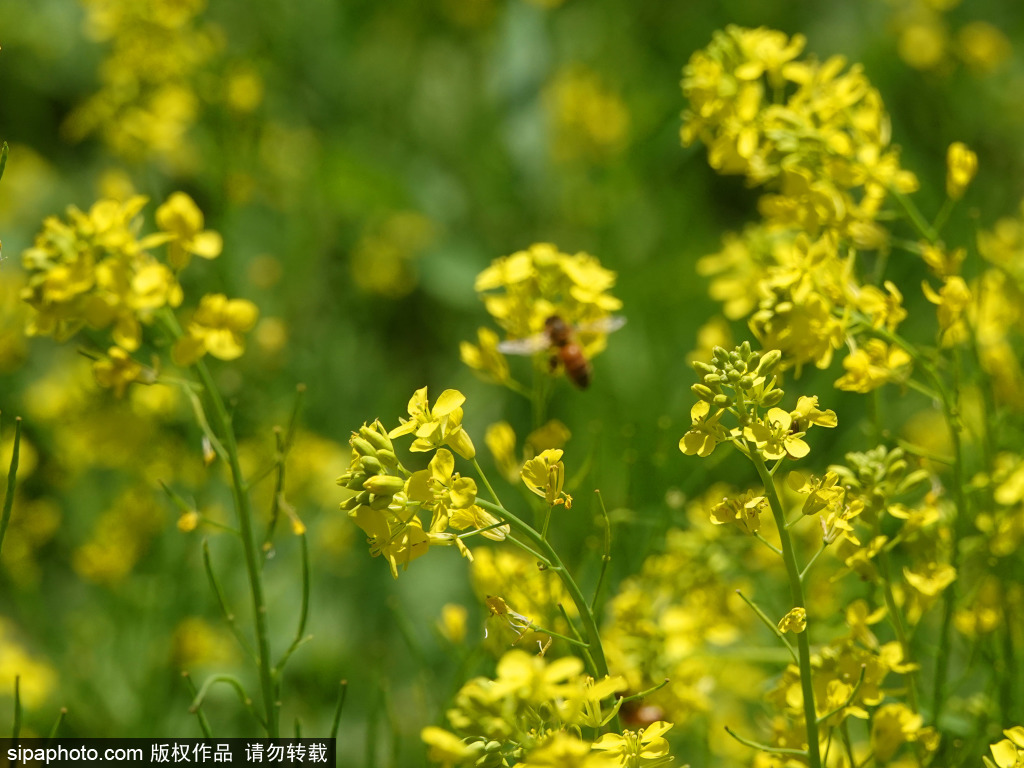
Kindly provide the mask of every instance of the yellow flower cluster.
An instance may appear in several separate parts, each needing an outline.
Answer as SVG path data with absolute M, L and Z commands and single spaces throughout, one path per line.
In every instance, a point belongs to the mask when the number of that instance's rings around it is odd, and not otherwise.
M 594 72 L 577 67 L 560 71 L 545 92 L 545 104 L 549 115 L 552 131 L 552 154 L 559 161 L 598 160 L 620 153 L 628 141 L 630 115 L 620 96 L 608 87 Z
M 714 348 L 712 364 L 698 362 L 694 364 L 702 380 L 691 388 L 700 399 L 691 409 L 691 427 L 678 443 L 684 454 L 706 457 L 722 442 L 731 442 L 746 456 L 758 455 L 767 460 L 798 459 L 807 455 L 811 449 L 802 438 L 812 426 L 836 427 L 837 421 L 834 411 L 818 409 L 816 397 L 800 397 L 795 409 L 789 411 L 776 407 L 785 393 L 776 386 L 775 369 L 780 365 L 781 355 L 777 349 L 762 354 L 753 352 L 748 341 L 731 352 L 719 347 Z M 746 520 L 755 510 L 763 509 L 762 499 L 752 498 L 718 516 L 718 522 Z M 730 413 L 737 423 L 730 428 L 722 424 L 722 418 Z M 752 532 L 757 529 L 749 521 L 741 523 Z
M 961 64 L 976 76 L 992 74 L 1002 68 L 1012 56 L 1012 45 L 1005 33 L 992 23 L 978 20 L 972 21 L 956 28 L 945 15 L 959 4 L 959 0 L 894 0 L 888 4 L 894 9 L 891 24 L 897 35 L 896 53 L 909 67 L 948 77 Z
M 751 185 L 776 184 L 780 193 L 762 197 L 761 210 L 770 223 L 799 228 L 813 236 L 830 229 L 871 248 L 883 241 L 874 220 L 890 188 L 909 193 L 918 187 L 914 175 L 900 168 L 897 150 L 890 146 L 889 120 L 877 90 L 870 85 L 859 66 L 848 68 L 841 56 L 822 62 L 798 60 L 806 39 L 763 28 L 749 29 L 732 26 L 716 34 L 710 46 L 694 54 L 683 72 L 682 88 L 691 105 L 684 115 L 682 138 L 685 145 L 700 139 L 708 146 L 710 166 L 725 174 L 743 174 Z
M 35 310 L 27 325 L 28 335 L 48 335 L 64 342 L 86 327 L 96 330 L 109 330 L 114 344 L 93 366 L 99 384 L 114 389 L 119 398 L 131 382 L 153 383 L 157 373 L 131 357 L 143 344 L 143 328 L 183 302 L 183 292 L 177 276 L 195 254 L 209 260 L 220 255 L 223 241 L 218 233 L 204 229 L 203 214 L 189 196 L 177 191 L 155 211 L 159 232 L 140 236 L 142 222 L 140 214 L 148 199 L 137 195 L 124 202 L 108 199 L 97 202 L 86 213 L 71 205 L 64 220 L 54 217 L 47 218 L 32 247 L 23 252 L 22 260 L 29 277 L 20 297 Z M 207 353 L 224 360 L 236 359 L 244 351 L 243 334 L 254 326 L 258 315 L 257 307 L 247 300 L 229 300 L 221 294 L 204 295 L 184 334 L 177 337 L 171 357 L 180 365 L 190 365 Z M 152 251 L 166 245 L 168 264 L 157 258 Z M 172 321 L 164 329 L 178 335 Z
M 706 142 L 711 166 L 723 174 L 743 174 L 751 185 L 769 187 L 758 203 L 763 220 L 738 235 L 727 235 L 721 252 L 701 259 L 697 270 L 712 279 L 711 296 L 724 302 L 729 319 L 748 318 L 750 328 L 763 347 L 782 350 L 785 367 L 830 366 L 834 353 L 848 343 L 850 350 L 838 388 L 866 393 L 890 382 L 903 382 L 910 376 L 911 356 L 883 337 L 894 332 L 906 316 L 901 291 L 889 280 L 875 286 L 858 275 L 863 269 L 858 251 L 888 252 L 892 238 L 884 223 L 885 207 L 893 198 L 906 206 L 906 194 L 917 189 L 916 177 L 900 166 L 898 150 L 890 145 L 889 120 L 880 97 L 857 66 L 848 68 L 839 56 L 822 63 L 800 57 L 806 41 L 771 30 L 730 27 L 692 57 L 684 71 L 683 90 L 690 101 L 682 129 L 683 143 Z M 944 283 L 937 289 L 925 288 L 926 296 L 938 306 L 942 343 L 955 344 L 964 338 L 963 321 L 971 294 L 958 272 L 959 257 L 930 242 L 919 246 L 925 259 Z M 977 157 L 958 141 L 949 148 L 947 190 L 951 201 L 961 197 L 977 169 Z
M 601 768 L 624 765 L 667 765 L 668 743 L 660 736 L 671 726 L 662 722 L 641 737 L 609 734 L 593 744 L 583 741 L 578 735 L 581 728 L 599 728 L 611 718 L 616 710 L 604 711 L 600 701 L 625 688 L 625 680 L 609 676 L 597 682 L 585 675 L 583 662 L 571 656 L 553 661 L 518 650 L 511 650 L 498 661 L 495 679 L 477 678 L 466 683 L 456 695 L 453 707 L 446 712 L 452 731 L 432 726 L 422 730 L 422 737 L 430 749 L 429 758 L 449 766 L 501 765 L 503 757 L 528 766 L 581 766 Z M 638 761 L 639 757 L 657 757 L 660 762 Z M 551 762 L 557 758 L 567 762 Z
M 431 409 L 425 387 L 415 392 L 409 403 L 410 419 L 403 419 L 400 426 L 388 432 L 379 421 L 361 427 L 350 439 L 352 454 L 349 468 L 337 481 L 353 494 L 341 504 L 368 538 L 372 556 L 385 556 L 396 579 L 399 565 L 406 569 L 409 563 L 425 554 L 430 546 L 456 546 L 468 559 L 472 556 L 462 537 L 447 531 L 470 529 L 494 540 L 503 540 L 509 529 L 476 504 L 477 487 L 475 481 L 456 472 L 453 453 L 442 446 L 448 445 L 463 458 L 471 458 L 476 454 L 472 442 L 461 426 L 465 397 L 457 390 L 445 390 Z M 410 450 L 418 452 L 436 451 L 427 469 L 412 473 L 402 465 L 395 453 L 392 438 L 416 434 Z M 426 530 L 419 511 L 431 514 Z
M 669 683 L 644 699 L 641 707 L 622 714 L 627 722 L 646 711 L 653 714 L 649 719 L 663 718 L 681 726 L 705 716 L 721 723 L 729 694 L 745 697 L 757 689 L 758 672 L 728 654 L 744 636 L 749 636 L 752 615 L 735 591 L 740 586 L 731 570 L 737 558 L 742 558 L 748 540 L 737 542 L 737 546 L 724 547 L 707 519 L 707 507 L 728 492 L 722 486 L 714 486 L 690 507 L 691 526 L 686 530 L 673 529 L 668 532 L 663 551 L 647 556 L 638 574 L 625 580 L 609 602 L 603 634 L 611 670 L 627 679 L 629 692 L 647 691 L 667 679 Z
M 505 333 L 507 342 L 503 345 L 493 331 L 481 327 L 478 336 L 479 344 L 462 342 L 460 352 L 463 362 L 496 383 L 508 384 L 510 380 L 508 365 L 502 350 L 524 354 L 543 353 L 537 360 L 544 370 L 551 372 L 547 354 L 552 346 L 547 325 L 550 318 L 556 317 L 578 331 L 582 354 L 588 359 L 605 349 L 608 329 L 604 327 L 613 313 L 621 308 L 621 301 L 609 293 L 616 281 L 616 274 L 602 267 L 596 258 L 584 253 L 570 255 L 560 252 L 555 246 L 542 243 L 496 260 L 476 277 L 475 290 L 483 299 L 486 309 Z
M 140 224 L 138 215 L 147 202 L 146 197 L 136 196 L 123 203 L 112 200 L 98 201 L 86 213 L 73 206 L 68 208 L 66 222 L 54 217 L 47 218 L 33 246 L 23 253 L 22 262 L 30 277 L 21 297 L 37 311 L 27 327 L 29 335 L 52 335 L 59 341 L 66 341 L 86 325 L 95 329 L 112 328 L 112 337 L 119 346 L 129 351 L 137 350 L 142 340 L 141 323 L 150 323 L 155 312 L 166 306 L 175 307 L 181 304 L 184 294 L 172 270 L 157 260 L 148 250 L 173 238 L 173 234 L 163 232 L 140 238 L 136 235 Z
M 73 112 L 64 125 L 65 132 L 75 140 L 98 133 L 114 153 L 132 161 L 154 157 L 179 167 L 191 162 L 191 148 L 185 137 L 199 115 L 201 99 L 196 90 L 197 76 L 222 47 L 222 33 L 217 27 L 199 19 L 207 4 L 202 0 L 80 0 L 86 12 L 86 30 L 93 39 L 111 45 L 100 69 L 101 88 Z

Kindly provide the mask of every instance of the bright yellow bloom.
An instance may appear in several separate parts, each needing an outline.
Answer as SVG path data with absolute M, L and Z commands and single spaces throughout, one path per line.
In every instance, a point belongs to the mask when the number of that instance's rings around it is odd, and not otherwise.
M 488 312 L 505 332 L 506 339 L 524 342 L 540 340 L 536 347 L 537 363 L 548 373 L 554 372 L 549 363 L 546 324 L 549 318 L 556 316 L 578 331 L 578 340 L 588 360 L 605 349 L 608 330 L 603 326 L 623 304 L 608 292 L 615 284 L 616 274 L 602 267 L 596 258 L 584 253 L 570 255 L 560 252 L 553 244 L 539 243 L 505 257 L 497 259 L 477 276 L 475 289 L 482 299 Z M 489 349 L 494 337 L 480 335 L 481 347 L 463 346 L 463 360 L 481 370 L 487 370 L 493 379 L 503 376 L 503 367 L 496 357 L 498 351 Z
M 797 459 L 806 456 L 810 451 L 810 447 L 802 439 L 804 432 L 792 431 L 793 418 L 790 413 L 776 407 L 769 410 L 763 420 L 754 422 L 745 428 L 744 437 L 753 442 L 764 458 L 774 460 L 782 459 L 787 456 Z
M 413 433 L 416 437 L 409 450 L 416 452 L 428 452 L 446 444 L 465 459 L 475 458 L 475 448 L 470 437 L 462 428 L 464 395 L 456 390 L 449 389 L 442 392 L 433 408 L 430 408 L 427 396 L 427 387 L 423 387 L 415 392 L 408 404 L 409 419 L 402 418 L 400 426 L 389 431 L 389 437 L 393 438 Z
M 159 228 L 173 237 L 168 243 L 168 261 L 174 269 L 179 271 L 187 267 L 193 254 L 206 259 L 213 259 L 220 255 L 223 247 L 223 239 L 219 233 L 204 229 L 204 220 L 203 213 L 189 196 L 182 192 L 175 192 L 156 210 L 156 221 Z
M 113 200 L 98 200 L 86 214 L 74 206 L 68 207 L 66 222 L 54 217 L 47 218 L 33 245 L 22 254 L 22 262 L 28 274 L 28 281 L 20 296 L 37 311 L 26 329 L 29 334 L 50 335 L 65 342 L 85 325 L 98 329 L 111 328 L 115 344 L 131 352 L 141 344 L 141 324 L 149 323 L 157 310 L 165 306 L 176 307 L 182 302 L 182 291 L 172 272 L 146 250 L 165 241 L 161 234 L 138 238 L 139 214 L 147 199 L 137 195 L 123 203 Z
M 760 527 L 760 515 L 769 509 L 768 501 L 765 496 L 756 494 L 752 491 L 748 491 L 741 496 L 733 496 L 727 497 L 712 507 L 710 511 L 710 518 L 712 523 L 718 525 L 733 523 L 745 533 L 756 533 Z
M 1024 768 L 1024 727 L 1020 726 L 1013 727 L 1002 732 L 1008 738 L 989 746 L 998 768 Z
M 778 629 L 785 634 L 791 632 L 797 634 L 805 631 L 807 622 L 806 609 L 802 607 L 795 607 L 788 612 L 778 623 Z
M 609 756 L 619 759 L 621 765 L 631 768 L 658 768 L 669 765 L 674 759 L 670 754 L 668 741 L 662 736 L 672 728 L 672 723 L 657 721 L 640 732 L 628 730 L 621 734 L 609 733 L 603 735 L 594 745 L 594 749 L 605 751 Z
M 678 449 L 687 455 L 696 455 L 703 457 L 710 455 L 716 446 L 730 437 L 729 431 L 719 423 L 725 411 L 715 408 L 713 414 L 711 407 L 707 402 L 700 400 L 691 407 L 691 427 L 680 440 Z
M 562 491 L 565 477 L 565 469 L 561 459 L 563 451 L 559 449 L 550 449 L 541 452 L 538 456 L 526 462 L 521 471 L 521 477 L 524 484 L 533 493 L 545 499 L 546 503 L 551 506 L 564 504 L 567 508 L 571 507 L 572 500 L 570 496 Z

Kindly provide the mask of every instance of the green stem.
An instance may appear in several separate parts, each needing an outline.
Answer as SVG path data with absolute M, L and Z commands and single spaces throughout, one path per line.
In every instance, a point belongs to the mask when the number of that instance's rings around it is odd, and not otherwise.
M 758 617 L 778 638 L 787 648 L 794 662 L 798 662 L 798 656 L 796 651 L 785 635 L 771 619 L 765 614 L 763 610 L 740 590 L 736 590 L 736 594 L 753 610 Z
M 791 592 L 791 600 L 794 608 L 806 608 L 803 587 L 792 541 L 786 522 L 785 514 L 772 477 L 761 456 L 752 450 L 750 456 L 765 488 L 765 493 L 772 511 L 778 531 Z M 797 634 L 799 664 L 807 741 L 807 752 L 810 768 L 821 768 L 817 718 L 811 672 L 810 646 L 808 637 L 809 627 Z
M 239 460 L 237 443 L 225 404 L 204 361 L 199 359 L 194 365 L 213 408 L 213 419 L 216 431 L 220 433 L 228 458 L 232 481 L 232 491 L 239 520 L 239 525 L 253 606 L 259 673 L 268 736 L 273 739 L 279 737 L 278 708 L 276 699 L 266 612 L 259 558 L 253 527 L 251 506 Z
M 17 417 L 15 421 L 15 434 L 13 444 L 11 461 L 9 468 L 7 486 L 2 511 L 0 515 L 0 550 L 2 545 L 12 512 L 19 460 L 21 427 L 21 418 Z
M 592 611 L 576 582 L 555 550 L 536 530 L 501 505 L 488 502 L 478 498 L 477 504 L 502 518 L 518 533 L 528 540 L 544 557 L 550 565 L 549 569 L 556 573 L 579 612 L 592 662 L 591 674 L 598 680 L 608 675 L 608 669 L 598 628 Z
M 939 238 L 935 229 L 929 224 L 913 202 L 903 193 L 891 187 L 890 192 L 898 203 L 899 202 L 905 213 L 922 237 L 933 243 L 937 242 Z

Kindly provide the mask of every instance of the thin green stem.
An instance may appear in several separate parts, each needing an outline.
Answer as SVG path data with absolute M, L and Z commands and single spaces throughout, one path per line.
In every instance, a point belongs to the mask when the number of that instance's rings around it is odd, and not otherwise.
M 22 712 L 20 694 L 20 675 L 15 675 L 13 690 L 13 700 L 14 708 L 12 732 L 12 738 L 16 739 L 20 736 Z
M 938 235 L 944 227 L 951 213 L 955 206 L 956 201 L 951 198 L 947 197 L 941 207 L 932 225 L 932 230 Z
M 783 553 L 783 557 L 790 585 L 792 608 L 806 608 L 802 583 L 793 545 L 786 523 L 785 514 L 773 478 L 760 455 L 752 450 L 750 456 L 762 482 L 777 526 Z M 817 721 L 810 659 L 809 628 L 797 634 L 799 664 L 807 741 L 807 752 L 810 768 L 821 768 Z
M 501 504 L 498 496 L 486 475 L 480 466 L 476 457 L 474 456 L 471 461 L 476 472 L 480 478 L 492 499 L 494 503 L 500 506 Z
M 202 733 L 205 738 L 213 738 L 212 732 L 207 717 L 199 705 L 194 710 Z M 198 691 L 190 675 L 187 671 L 182 673 L 185 682 L 190 694 L 190 698 L 194 701 L 198 695 Z
M 603 550 L 600 573 L 591 603 L 591 608 L 597 616 L 597 604 L 605 579 L 608 567 L 611 560 L 611 530 L 610 519 L 600 490 L 595 490 L 596 495 L 597 494 L 602 515 L 604 529 Z
M 347 697 L 348 681 L 344 679 L 339 682 L 339 692 L 331 727 L 330 734 L 330 738 L 337 738 L 339 728 L 344 705 Z
M 726 732 L 736 740 L 742 744 L 762 752 L 770 754 L 791 755 L 803 757 L 810 757 L 807 750 L 774 747 L 753 741 L 740 736 L 732 730 L 729 726 L 725 726 Z
M 202 546 L 204 567 L 211 589 L 216 597 L 224 618 L 230 629 L 245 652 L 256 663 L 257 657 L 252 647 L 238 625 L 233 612 L 229 609 L 225 595 L 213 569 L 212 560 L 210 553 L 208 541 L 204 539 Z
M 212 431 L 208 426 L 206 430 L 216 448 L 218 438 L 225 459 L 230 467 L 232 493 L 236 510 L 253 607 L 257 652 L 257 659 L 265 719 L 264 725 L 270 738 L 276 738 L 280 735 L 275 681 L 271 655 L 266 608 L 261 572 L 261 566 L 254 531 L 251 504 L 240 463 L 237 442 L 225 403 L 204 360 L 199 358 L 193 365 L 212 408 Z M 173 313 L 168 311 L 160 315 L 164 326 L 176 340 L 184 334 Z M 203 409 L 197 408 L 197 416 L 202 423 Z
M 50 731 L 48 738 L 51 739 L 57 738 L 60 729 L 66 717 L 68 711 L 66 707 L 62 707 L 59 711 L 56 719 Z
M 291 644 L 274 667 L 274 677 L 278 678 L 290 656 L 303 644 L 311 639 L 312 635 L 306 635 L 305 630 L 308 618 L 310 587 L 310 569 L 307 537 L 304 533 L 299 535 L 301 552 L 302 578 L 301 598 L 299 618 L 294 639 Z
M 740 590 L 735 590 L 739 596 L 754 612 L 758 617 L 778 638 L 785 646 L 789 652 L 794 662 L 798 662 L 798 656 L 796 651 L 785 635 L 771 619 L 765 614 L 763 610 Z
M 556 573 L 578 610 L 593 664 L 591 674 L 598 679 L 608 676 L 608 669 L 598 628 L 592 611 L 576 582 L 557 553 L 545 539 L 532 527 L 502 506 L 478 499 L 477 504 L 505 520 L 518 533 L 525 537 L 544 557 L 550 564 L 549 568 Z
M 15 432 L 12 451 L 12 455 L 9 469 L 3 507 L 0 513 L 0 549 L 2 549 L 2 544 L 12 513 L 17 473 L 19 462 L 21 427 L 21 418 L 17 417 L 15 421 Z
M 195 696 L 190 707 L 190 712 L 196 712 L 201 706 L 207 694 L 212 686 L 218 683 L 226 684 L 235 691 L 244 707 L 266 728 L 266 725 L 252 706 L 253 702 L 238 679 L 231 675 L 221 674 L 207 678 Z
M 910 198 L 908 196 L 894 188 L 890 188 L 890 192 L 896 201 L 900 204 L 908 218 L 917 230 L 921 236 L 933 244 L 939 240 L 938 235 L 934 228 L 927 221 Z
M 878 561 L 883 583 L 883 593 L 891 624 L 895 632 L 905 660 L 912 658 L 910 645 L 902 613 L 893 593 L 889 552 L 884 549 L 878 553 Z M 916 677 L 914 671 L 908 671 L 906 675 L 907 685 L 908 703 L 915 712 L 919 711 L 917 693 Z

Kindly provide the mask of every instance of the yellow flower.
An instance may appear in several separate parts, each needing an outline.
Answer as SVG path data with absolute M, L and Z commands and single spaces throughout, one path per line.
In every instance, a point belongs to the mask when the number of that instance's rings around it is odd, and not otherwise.
M 953 276 L 946 279 L 941 289 L 937 292 L 926 282 L 922 283 L 922 289 L 928 301 L 937 305 L 937 315 L 940 331 L 940 342 L 943 347 L 953 346 L 966 340 L 969 335 L 964 316 L 972 298 L 971 292 L 964 279 L 958 276 Z
M 744 436 L 755 444 L 758 450 L 766 459 L 777 460 L 788 456 L 792 458 L 802 458 L 810 452 L 810 447 L 802 439 L 804 432 L 792 432 L 793 418 L 790 413 L 780 408 L 770 408 L 763 420 L 756 421 L 745 428 Z
M 96 361 L 93 365 L 93 369 L 96 380 L 102 387 L 113 388 L 117 397 L 122 398 L 128 385 L 133 382 L 152 383 L 155 379 L 155 372 L 135 361 L 126 350 L 116 346 L 109 349 L 107 358 Z
M 468 460 L 475 458 L 475 448 L 470 437 L 462 427 L 464 395 L 457 390 L 449 389 L 442 392 L 432 410 L 427 399 L 427 387 L 423 387 L 415 392 L 408 404 L 409 419 L 402 418 L 400 425 L 389 432 L 389 437 L 393 438 L 412 433 L 416 436 L 409 450 L 416 452 L 427 452 L 448 444 L 459 455 Z
M 524 484 L 533 493 L 543 498 L 549 506 L 564 504 L 567 508 L 571 507 L 571 497 L 563 492 L 565 469 L 561 459 L 563 451 L 559 449 L 549 449 L 542 452 L 536 457 L 527 461 L 521 471 L 521 477 Z
M 926 597 L 933 597 L 941 593 L 956 579 L 957 573 L 953 566 L 934 563 L 927 563 L 922 566 L 918 566 L 918 571 L 913 571 L 908 567 L 904 567 L 903 572 L 907 581 L 917 592 Z
M 977 155 L 961 142 L 954 142 L 949 147 L 947 153 L 947 167 L 946 188 L 948 197 L 953 200 L 957 200 L 961 198 L 977 171 Z
M 168 260 L 173 268 L 179 271 L 187 267 L 193 254 L 209 260 L 220 255 L 223 248 L 223 239 L 219 233 L 204 229 L 204 217 L 202 212 L 191 198 L 183 192 L 175 192 L 156 210 L 156 220 L 158 227 L 172 237 L 168 245 Z
M 703 457 L 710 455 L 718 444 L 729 438 L 729 432 L 719 422 L 725 411 L 716 408 L 711 414 L 711 407 L 706 401 L 700 400 L 691 407 L 691 427 L 680 440 L 678 449 L 687 455 L 696 455 Z
M 172 351 L 172 357 L 178 365 L 190 365 L 207 353 L 222 360 L 234 360 L 244 353 L 243 334 L 254 327 L 260 311 L 252 302 L 242 299 L 228 299 L 224 294 L 208 294 L 202 298 L 188 326 L 186 335 L 177 341 Z
M 1024 768 L 1024 727 L 1016 726 L 1002 732 L 1008 738 L 989 746 L 998 768 Z
M 786 633 L 791 632 L 797 634 L 805 631 L 807 622 L 806 617 L 806 609 L 802 607 L 795 607 L 788 612 L 778 623 L 778 628 L 781 632 Z
M 873 713 L 871 728 L 871 743 L 875 758 L 881 764 L 887 763 L 904 743 L 916 741 L 923 725 L 923 717 L 901 703 L 890 703 L 882 706 Z
M 460 342 L 460 358 L 464 364 L 481 374 L 484 378 L 499 384 L 505 384 L 510 378 L 508 363 L 504 356 L 498 349 L 499 337 L 493 330 L 486 328 L 478 328 L 478 346 L 466 341 Z
M 769 509 L 767 499 L 762 495 L 758 495 L 751 491 L 747 491 L 741 496 L 728 497 L 713 506 L 710 511 L 710 519 L 713 524 L 718 525 L 733 523 L 745 533 L 756 533 L 760 527 L 760 515 Z
M 483 751 L 483 743 L 467 743 L 454 734 L 436 726 L 426 726 L 421 731 L 421 739 L 429 747 L 428 758 L 432 761 L 441 764 L 442 768 L 450 768 L 454 766 L 471 764 Z
M 909 354 L 900 347 L 887 345 L 883 340 L 871 338 L 866 340 L 860 347 L 851 351 L 843 361 L 846 373 L 835 382 L 836 388 L 847 391 L 866 393 L 874 390 L 890 382 L 903 382 L 909 376 L 912 360 Z
M 673 725 L 663 721 L 657 721 L 640 732 L 626 730 L 622 734 L 606 733 L 594 745 L 594 749 L 607 752 L 610 757 L 618 758 L 621 765 L 651 768 L 669 765 L 673 759 L 669 752 L 669 744 L 663 736 Z

